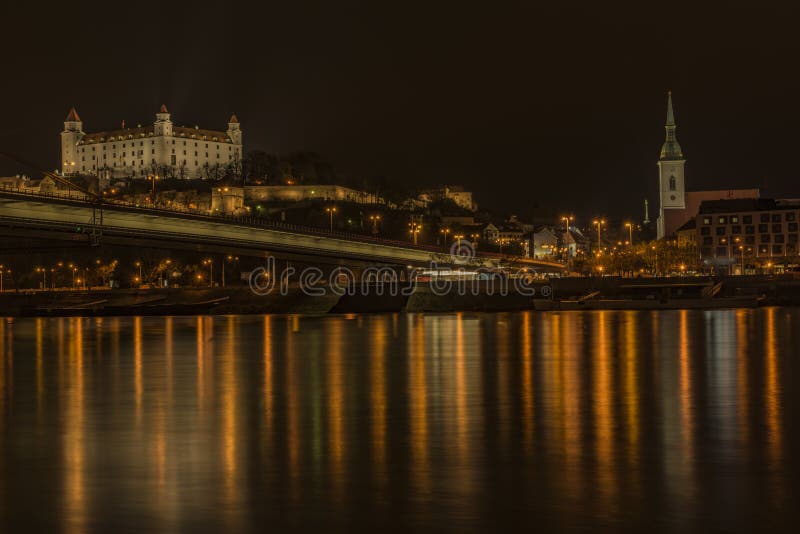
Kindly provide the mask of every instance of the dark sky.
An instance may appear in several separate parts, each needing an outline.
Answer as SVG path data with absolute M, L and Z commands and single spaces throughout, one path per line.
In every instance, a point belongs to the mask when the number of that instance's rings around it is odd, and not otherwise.
M 536 205 L 588 216 L 640 214 L 645 196 L 656 202 L 657 155 L 662 141 L 666 90 L 673 89 L 680 142 L 686 156 L 689 189 L 764 186 L 766 195 L 799 196 L 800 55 L 796 13 L 786 8 L 765 8 L 754 2 L 711 9 L 665 2 L 615 9 L 611 3 L 571 4 L 569 9 L 542 9 L 539 2 L 323 2 L 311 4 L 286 0 L 247 7 L 220 1 L 211 5 L 133 2 L 63 2 L 55 6 L 35 2 L 3 3 L 1 91 L 3 106 L 0 147 L 51 169 L 59 164 L 59 133 L 70 105 L 76 104 L 87 130 L 151 122 L 160 103 L 166 103 L 178 123 L 222 129 L 234 110 L 242 123 L 246 148 L 282 153 L 299 150 L 318 151 L 339 169 L 355 175 L 384 176 L 413 185 L 460 183 L 473 190 L 483 208 L 529 215 Z

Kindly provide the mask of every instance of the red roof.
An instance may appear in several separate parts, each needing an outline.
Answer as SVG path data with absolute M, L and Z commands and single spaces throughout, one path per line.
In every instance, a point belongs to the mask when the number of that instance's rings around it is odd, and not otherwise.
M 232 114 L 232 115 L 229 120 L 229 124 L 234 123 L 238 124 L 239 123 L 238 119 L 235 114 Z
M 72 107 L 69 112 L 68 115 L 65 120 L 67 122 L 81 122 L 81 120 L 75 108 L 76 107 Z
M 168 113 L 168 112 L 167 108 L 165 104 L 162 104 L 159 111 L 161 113 Z

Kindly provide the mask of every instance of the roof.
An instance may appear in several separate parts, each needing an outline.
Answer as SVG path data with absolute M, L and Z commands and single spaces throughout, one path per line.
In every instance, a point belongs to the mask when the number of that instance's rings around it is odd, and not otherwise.
M 65 122 L 81 122 L 81 120 L 74 106 L 72 107 L 71 107 L 67 117 L 66 116 Z
M 661 149 L 660 156 L 660 160 L 682 160 L 683 156 L 681 148 L 675 136 L 676 125 L 673 108 L 671 91 L 668 92 L 667 113 L 667 117 L 665 125 L 666 133 L 666 139 Z
M 124 140 L 130 138 L 151 137 L 155 135 L 154 126 L 149 126 L 120 129 L 89 133 L 84 136 L 79 142 L 79 144 L 87 144 L 103 142 L 113 140 L 110 138 L 119 138 L 119 140 Z M 173 133 L 175 137 L 180 137 L 193 138 L 203 140 L 215 140 L 219 142 L 232 143 L 232 141 L 226 132 L 220 131 L 179 126 L 173 127 Z
M 228 122 L 230 124 L 238 124 L 239 122 L 238 118 L 237 118 L 235 114 L 236 113 L 232 114 Z
M 159 113 L 169 113 L 165 104 L 162 104 L 160 108 Z
M 691 231 L 695 230 L 697 226 L 696 222 L 696 218 L 692 218 L 686 222 L 676 230 L 675 229 L 676 234 L 678 232 L 687 231 Z
M 779 205 L 774 199 L 758 198 L 743 198 L 739 199 L 719 200 L 708 200 L 701 203 L 699 211 L 700 214 L 726 213 L 756 211 L 764 211 L 780 209 L 788 209 L 797 208 L 797 205 Z

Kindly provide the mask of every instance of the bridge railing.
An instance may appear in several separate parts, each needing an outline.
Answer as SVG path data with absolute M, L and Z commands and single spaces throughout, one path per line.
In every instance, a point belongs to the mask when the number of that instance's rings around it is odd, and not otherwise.
M 447 253 L 443 248 L 431 245 L 417 244 L 407 241 L 389 239 L 348 232 L 326 230 L 321 228 L 269 220 L 254 216 L 212 215 L 199 210 L 172 207 L 168 208 L 144 205 L 112 199 L 102 199 L 102 205 L 158 215 L 179 216 L 192 219 L 227 223 L 323 237 L 336 238 L 353 241 L 415 249 L 440 253 Z M 97 205 L 80 192 L 36 192 L 19 188 L 9 187 L 0 184 L 0 190 L 20 195 L 47 199 L 83 203 Z
M 255 216 L 212 215 L 199 210 L 172 207 L 168 208 L 156 206 L 144 205 L 113 199 L 102 199 L 102 205 L 142 213 L 147 213 L 219 223 L 228 223 L 244 226 L 296 233 L 313 236 L 341 239 L 351 241 L 413 249 L 442 254 L 448 254 L 450 249 L 439 246 L 418 244 L 408 241 L 388 239 L 356 233 L 326 230 L 322 228 L 268 220 Z M 58 192 L 36 192 L 16 187 L 10 187 L 0 183 L 0 190 L 9 192 L 19 195 L 85 204 L 96 206 L 97 204 L 78 191 Z M 480 251 L 479 257 L 514 261 L 522 258 L 494 252 Z

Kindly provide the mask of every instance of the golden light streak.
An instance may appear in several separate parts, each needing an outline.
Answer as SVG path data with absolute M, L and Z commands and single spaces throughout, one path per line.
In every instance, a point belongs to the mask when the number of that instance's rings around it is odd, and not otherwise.
M 386 467 L 386 410 L 387 406 L 386 389 L 385 361 L 388 342 L 387 319 L 384 315 L 376 318 L 372 323 L 370 362 L 371 441 L 375 481 L 377 486 L 381 488 L 385 487 L 387 474 Z

